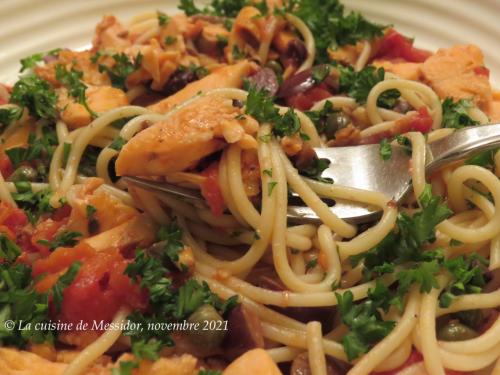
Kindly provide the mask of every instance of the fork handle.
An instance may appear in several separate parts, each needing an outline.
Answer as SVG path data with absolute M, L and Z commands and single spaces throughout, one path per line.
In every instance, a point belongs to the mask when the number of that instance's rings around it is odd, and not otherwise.
M 490 150 L 500 146 L 500 124 L 493 124 L 466 128 L 456 131 L 444 138 L 428 145 L 427 159 L 426 164 L 426 170 L 431 170 L 437 168 L 446 163 L 462 159 L 477 153 Z

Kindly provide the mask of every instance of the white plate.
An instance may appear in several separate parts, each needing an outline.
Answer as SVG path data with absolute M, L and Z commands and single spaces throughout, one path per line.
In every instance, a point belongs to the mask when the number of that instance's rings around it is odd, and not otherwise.
M 20 59 L 33 53 L 63 47 L 74 49 L 89 46 L 94 28 L 105 12 L 113 14 L 126 23 L 132 16 L 142 12 L 160 9 L 168 14 L 177 12 L 176 1 L 168 0 L 0 0 L 0 82 L 12 83 L 16 79 Z M 500 23 L 498 19 L 500 12 L 500 1 L 494 0 L 345 0 L 346 7 L 360 11 L 371 20 L 392 24 L 404 34 L 415 38 L 417 46 L 433 50 L 459 43 L 474 43 L 482 49 L 486 57 L 486 64 L 492 72 L 492 81 L 500 87 Z

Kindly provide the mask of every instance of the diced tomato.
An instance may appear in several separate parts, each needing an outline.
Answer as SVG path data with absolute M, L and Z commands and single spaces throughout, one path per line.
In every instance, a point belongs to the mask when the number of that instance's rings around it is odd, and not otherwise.
M 64 219 L 69 217 L 71 213 L 72 208 L 71 207 L 69 204 L 64 204 L 64 205 L 55 210 L 55 211 L 51 216 L 52 219 L 56 221 L 60 221 Z
M 134 309 L 144 310 L 147 306 L 147 293 L 142 290 L 125 275 L 124 271 L 130 261 L 123 258 L 118 249 L 109 249 L 100 253 L 87 246 L 79 245 L 71 249 L 61 248 L 53 252 L 48 258 L 35 262 L 33 269 L 34 276 L 49 272 L 46 276 L 37 283 L 36 290 L 41 291 L 46 290 L 52 286 L 69 265 L 76 261 L 82 261 L 80 269 L 72 284 L 64 290 L 61 311 L 58 317 L 61 321 L 76 324 L 81 320 L 90 324 L 94 321 L 111 321 L 118 310 L 124 306 Z
M 428 111 L 426 107 L 422 107 L 418 110 L 418 114 L 410 121 L 408 130 L 404 131 L 416 131 L 420 132 L 425 133 L 429 132 L 432 128 L 433 120 Z
M 8 102 L 8 93 L 12 92 L 11 91 L 11 87 L 0 83 L 0 105 L 7 104 Z M 7 92 L 7 96 L 6 94 Z
M 10 204 L 4 202 L 0 202 L 0 224 L 7 228 L 11 231 L 15 233 L 21 228 L 26 225 L 28 221 L 26 215 L 23 210 L 15 207 Z
M 415 350 L 414 349 L 406 361 L 399 367 L 393 370 L 380 372 L 372 372 L 371 375 L 396 375 L 402 370 L 414 364 L 422 361 L 423 359 L 422 355 L 417 351 Z
M 374 58 L 375 59 L 397 59 L 399 58 L 409 62 L 423 62 L 433 54 L 431 52 L 413 47 L 413 41 L 410 39 L 405 37 L 393 29 L 392 29 L 387 32 L 382 41 L 378 51 Z
M 316 87 L 311 88 L 303 93 L 299 93 L 290 97 L 286 100 L 288 105 L 296 108 L 301 111 L 308 110 L 317 102 L 321 100 L 332 96 L 332 94 L 327 90 L 323 84 Z
M 218 179 L 219 175 L 219 166 L 218 162 L 214 162 L 207 167 L 201 174 L 206 177 L 204 182 L 201 186 L 201 191 L 202 195 L 207 202 L 212 212 L 216 216 L 220 216 L 224 212 L 225 206 L 224 200 L 221 192 Z
M 421 107 L 416 114 L 410 117 L 404 117 L 396 122 L 395 126 L 390 130 L 384 131 L 362 139 L 358 144 L 374 144 L 378 143 L 384 138 L 388 139 L 398 135 L 413 131 L 425 133 L 429 132 L 432 128 L 433 120 L 426 107 Z
M 413 350 L 409 357 L 404 363 L 404 364 L 397 368 L 393 370 L 381 372 L 372 372 L 371 375 L 397 375 L 404 370 L 409 367 L 415 364 L 423 361 L 423 357 L 421 353 L 416 350 Z M 445 369 L 445 373 L 448 375 L 466 375 L 471 373 Z
M 6 219 L 4 220 L 3 224 L 11 229 L 11 230 L 16 231 L 21 227 L 22 227 L 27 224 L 28 220 L 26 215 L 22 209 L 14 208 L 12 208 L 10 213 Z
M 67 248 L 61 247 L 51 253 L 48 257 L 35 261 L 32 268 L 32 274 L 34 278 L 45 273 L 58 273 L 71 265 L 74 261 L 83 261 L 96 255 L 96 250 L 85 243 L 81 243 L 72 248 Z
M 490 70 L 484 66 L 478 66 L 480 67 L 476 67 L 473 69 L 474 73 L 478 75 L 483 76 L 489 77 L 490 75 Z
M 0 171 L 5 180 L 6 179 L 13 173 L 13 167 L 12 163 L 7 155 L 4 151 L 0 151 Z

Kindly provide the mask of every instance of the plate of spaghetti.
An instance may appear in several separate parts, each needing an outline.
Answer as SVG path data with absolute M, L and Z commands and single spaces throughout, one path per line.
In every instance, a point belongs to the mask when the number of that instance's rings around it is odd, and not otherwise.
M 500 93 L 490 84 L 490 72 L 481 49 L 473 44 L 457 44 L 431 50 L 419 48 L 394 25 L 372 21 L 355 11 L 347 11 L 338 0 L 249 1 L 215 0 L 204 5 L 181 0 L 176 11 L 157 10 L 136 14 L 127 23 L 110 14 L 103 16 L 85 48 L 50 48 L 21 58 L 18 78 L 0 86 L 0 375 L 148 375 L 474 375 L 500 374 L 500 208 L 500 153 L 489 151 L 447 164 L 425 175 L 426 146 L 460 129 L 500 122 Z M 412 156 L 408 168 L 413 180 L 409 195 L 398 204 L 382 193 L 337 185 L 322 173 L 336 164 L 317 157 L 314 148 L 353 146 L 378 143 L 381 159 L 391 159 L 392 147 L 398 145 Z M 359 224 L 340 219 L 330 208 L 339 198 L 383 212 L 375 221 Z M 149 191 L 125 181 L 124 176 L 171 184 L 202 194 L 202 201 Z M 287 208 L 298 201 L 317 215 L 317 221 L 297 222 L 287 219 Z

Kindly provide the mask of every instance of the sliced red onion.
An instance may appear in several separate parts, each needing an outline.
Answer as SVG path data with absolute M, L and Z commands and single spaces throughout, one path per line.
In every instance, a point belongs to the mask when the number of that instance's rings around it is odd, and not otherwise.
M 264 90 L 268 91 L 271 96 L 273 96 L 278 92 L 279 84 L 275 72 L 271 69 L 265 66 L 256 73 L 248 78 L 249 82 L 260 90 Z
M 58 56 L 56 55 L 45 55 L 43 58 L 44 63 L 47 64 L 54 61 L 58 60 Z

